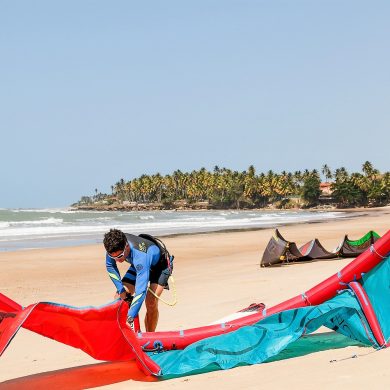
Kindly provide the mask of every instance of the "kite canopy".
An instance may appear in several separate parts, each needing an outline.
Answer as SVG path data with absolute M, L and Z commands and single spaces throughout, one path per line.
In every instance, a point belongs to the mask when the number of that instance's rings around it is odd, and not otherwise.
M 263 254 L 260 266 L 264 267 L 284 264 L 285 263 L 307 261 L 315 259 L 328 259 L 342 257 L 355 257 L 361 254 L 381 237 L 376 232 L 370 231 L 358 240 L 350 240 L 346 234 L 344 238 L 335 251 L 333 252 L 326 250 L 316 237 L 302 246 L 298 249 L 297 245 L 293 242 L 285 240 L 277 228 L 274 234 L 271 238 Z
M 373 244 L 379 238 L 380 238 L 379 234 L 374 231 L 370 231 L 357 240 L 350 240 L 347 234 L 346 235 L 336 251 L 339 257 L 355 257 L 363 252 Z
M 119 299 L 105 306 L 80 308 L 54 303 L 42 302 L 23 308 L 19 305 L 0 293 L 0 357 L 21 326 L 29 330 L 65 344 L 80 349 L 96 359 L 110 361 L 123 361 L 136 359 L 139 366 L 146 374 L 158 374 L 160 369 L 142 350 L 138 343 L 135 334 L 126 325 L 128 306 Z
M 279 265 L 283 263 L 286 263 L 303 259 L 303 256 L 294 242 L 290 242 L 284 239 L 278 229 L 276 229 L 274 234 L 270 240 L 264 252 L 260 265 L 261 267 L 265 267 L 275 265 Z
M 309 259 L 328 259 L 337 257 L 337 255 L 338 254 L 327 251 L 322 245 L 317 238 L 315 238 L 307 243 L 301 247 L 299 249 L 303 256 L 307 257 Z
M 300 338 L 313 332 L 321 326 L 325 326 L 358 341 L 364 345 L 378 347 L 366 319 L 363 314 L 358 301 L 352 292 L 345 290 L 341 294 L 326 302 L 317 306 L 289 310 L 266 318 L 253 325 L 241 328 L 234 332 L 199 341 L 189 346 L 183 350 L 169 351 L 158 354 L 151 355 L 152 359 L 162 368 L 162 376 L 167 377 L 172 377 L 191 374 L 219 369 L 228 369 L 238 366 L 255 364 L 264 362 L 278 354 Z

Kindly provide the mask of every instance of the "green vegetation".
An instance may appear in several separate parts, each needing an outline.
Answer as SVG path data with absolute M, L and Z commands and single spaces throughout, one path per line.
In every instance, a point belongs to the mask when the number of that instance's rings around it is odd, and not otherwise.
M 246 171 L 240 172 L 215 166 L 213 171 L 209 172 L 204 168 L 187 173 L 179 170 L 175 171 L 170 175 L 163 176 L 159 173 L 152 175 L 143 175 L 128 181 L 121 179 L 116 184 L 111 186 L 112 194 L 102 194 L 95 188 L 95 195 L 90 197 L 84 196 L 72 206 L 83 208 L 104 208 L 109 209 L 124 208 L 131 209 L 138 208 L 141 203 L 145 209 L 210 208 L 218 209 L 233 208 L 257 208 L 272 207 L 281 208 L 304 207 L 314 207 L 324 203 L 339 207 L 376 206 L 387 205 L 390 201 L 390 171 L 382 174 L 367 161 L 362 165 L 362 173 L 355 173 L 349 174 L 344 167 L 337 169 L 332 173 L 331 169 L 325 164 L 321 171 L 326 180 L 335 179 L 330 185 L 328 194 L 322 192 L 320 187 L 321 181 L 318 170 L 275 173 L 271 170 L 266 173 L 256 174 L 253 164 Z
M 308 206 L 314 205 L 314 206 L 318 203 L 321 192 L 320 187 L 321 181 L 318 175 L 314 174 L 310 175 L 308 175 L 305 179 L 303 183 L 301 194 L 303 199 L 305 200 Z

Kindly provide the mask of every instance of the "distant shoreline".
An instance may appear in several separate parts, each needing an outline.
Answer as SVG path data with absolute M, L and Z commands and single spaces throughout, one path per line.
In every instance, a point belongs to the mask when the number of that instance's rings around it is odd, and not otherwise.
M 106 206 L 70 206 L 68 209 L 78 211 L 130 211 L 142 212 L 159 211 L 172 211 L 195 212 L 202 211 L 200 212 L 227 211 L 296 211 L 317 212 L 339 212 L 348 213 L 369 212 L 373 212 L 389 210 L 390 212 L 390 205 L 373 207 L 361 207 L 339 208 L 332 206 L 324 206 L 305 208 L 296 207 L 294 208 L 278 208 L 274 207 L 252 208 L 242 208 L 238 209 L 232 208 L 212 208 L 198 207 L 162 208 L 155 206 L 149 206 L 146 204 L 140 204 L 137 206 Z
M 321 211 L 331 212 L 333 211 L 338 212 L 355 213 L 353 212 L 365 211 L 369 212 L 390 209 L 390 205 L 371 207 L 362 207 L 338 208 L 335 206 L 327 205 L 308 208 L 301 208 L 297 207 L 291 208 L 278 208 L 274 207 L 254 208 L 218 208 L 210 207 L 210 205 L 204 205 L 200 202 L 192 205 L 168 208 L 158 204 L 139 203 L 136 205 L 95 205 L 73 206 L 68 207 L 72 210 L 89 211 L 170 211 L 184 211 L 188 212 L 195 211 L 203 211 L 201 212 L 210 211 L 299 211 L 316 212 Z

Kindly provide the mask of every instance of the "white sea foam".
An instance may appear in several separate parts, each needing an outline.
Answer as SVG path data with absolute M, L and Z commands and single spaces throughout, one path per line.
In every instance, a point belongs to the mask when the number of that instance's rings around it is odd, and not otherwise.
M 50 208 L 40 209 L 29 208 L 25 209 L 0 209 L 1 210 L 6 210 L 10 211 L 14 213 L 48 213 L 52 214 L 56 213 L 67 214 L 72 214 L 85 213 L 85 211 L 66 208 Z M 97 214 L 104 213 L 104 211 L 95 210 L 91 210 L 87 213 L 93 214 Z
M 93 218 L 91 217 L 89 218 L 78 218 L 74 220 L 77 222 L 83 223 L 90 222 L 96 222 L 98 223 L 106 221 L 112 221 L 115 219 L 111 217 L 97 217 Z
M 33 220 L 13 221 L 6 222 L 8 223 L 10 227 L 15 226 L 24 225 L 28 226 L 29 225 L 34 225 L 32 226 L 39 225 L 58 225 L 63 223 L 63 219 L 59 218 L 45 218 L 47 219 L 37 220 Z
M 18 248 L 31 246 L 31 240 L 42 242 L 43 247 L 48 240 L 57 240 L 61 241 L 78 240 L 84 238 L 93 242 L 100 241 L 103 234 L 109 229 L 113 227 L 138 234 L 146 232 L 152 234 L 158 235 L 222 230 L 231 229 L 271 227 L 277 225 L 342 217 L 344 213 L 334 212 L 304 212 L 274 211 L 270 212 L 260 211 L 210 211 L 188 212 L 165 211 L 147 212 L 86 212 L 68 213 L 53 216 L 53 209 L 39 210 L 42 214 L 31 214 L 30 210 L 20 211 L 13 218 L 8 209 L 0 214 L 3 219 L 0 223 L 0 250 L 4 250 L 7 244 L 13 242 L 18 243 Z
M 30 209 L 10 209 L 11 212 L 16 213 L 55 213 L 63 211 L 65 211 L 65 209 L 56 208 L 50 209 L 36 209 L 32 208 Z

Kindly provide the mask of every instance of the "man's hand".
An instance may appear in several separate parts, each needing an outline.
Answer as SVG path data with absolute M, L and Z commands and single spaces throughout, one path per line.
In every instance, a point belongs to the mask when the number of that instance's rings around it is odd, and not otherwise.
M 126 291 L 125 291 L 121 293 L 120 292 L 119 297 L 123 300 L 125 300 L 127 296 L 128 292 Z
M 125 291 L 121 293 L 120 292 L 119 297 L 130 306 L 132 302 L 133 298 L 133 297 L 130 292 Z
M 130 293 L 126 292 L 126 294 L 125 298 L 121 298 L 130 306 L 131 305 L 133 298 L 133 297 Z

